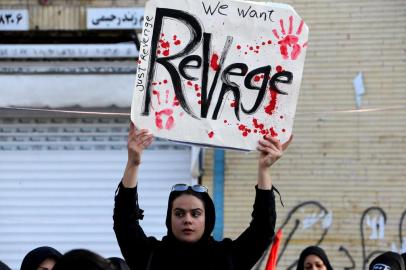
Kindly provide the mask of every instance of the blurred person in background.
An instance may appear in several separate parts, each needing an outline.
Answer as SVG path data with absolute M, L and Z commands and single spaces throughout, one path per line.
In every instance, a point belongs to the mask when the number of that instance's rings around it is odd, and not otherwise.
M 58 260 L 62 255 L 59 251 L 51 247 L 46 246 L 42 246 L 34 249 L 27 253 L 22 262 L 20 270 L 52 270 L 54 266 Z

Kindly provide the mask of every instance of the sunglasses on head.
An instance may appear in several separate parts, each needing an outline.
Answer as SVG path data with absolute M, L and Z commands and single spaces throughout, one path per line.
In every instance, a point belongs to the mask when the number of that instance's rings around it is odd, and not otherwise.
M 176 191 L 180 192 L 185 191 L 189 189 L 190 189 L 196 192 L 201 193 L 206 193 L 208 192 L 208 188 L 202 185 L 197 184 L 197 185 L 190 186 L 186 184 L 174 184 L 176 185 L 172 186 L 171 192 Z

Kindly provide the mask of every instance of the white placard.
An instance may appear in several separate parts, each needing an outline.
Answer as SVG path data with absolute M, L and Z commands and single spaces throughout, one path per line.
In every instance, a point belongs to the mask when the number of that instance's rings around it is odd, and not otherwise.
M 22 31 L 29 30 L 29 22 L 28 11 L 26 10 L 0 10 L 0 31 Z
M 87 29 L 141 29 L 143 24 L 144 8 L 87 8 Z
M 284 142 L 289 138 L 292 132 L 293 123 L 303 70 L 308 37 L 308 27 L 291 6 L 287 4 L 208 0 L 203 1 L 189 0 L 150 0 L 146 6 L 141 41 L 140 55 L 131 113 L 133 122 L 140 128 L 147 128 L 156 136 L 189 143 L 245 150 L 252 150 L 256 148 L 257 140 L 268 133 Z

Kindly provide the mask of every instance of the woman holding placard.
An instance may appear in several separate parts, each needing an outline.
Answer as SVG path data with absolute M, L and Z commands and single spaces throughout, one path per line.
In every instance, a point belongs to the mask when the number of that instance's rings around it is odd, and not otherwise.
M 260 153 L 258 157 L 258 179 L 256 188 L 256 196 L 250 225 L 237 239 L 233 240 L 227 238 L 220 241 L 214 240 L 211 236 L 215 221 L 215 211 L 213 202 L 207 192 L 207 188 L 201 185 L 190 186 L 183 184 L 178 184 L 172 187 L 169 197 L 166 221 L 167 235 L 161 240 L 151 237 L 147 237 L 139 224 L 139 220 L 143 218 L 143 210 L 139 209 L 137 190 L 137 176 L 143 150 L 151 144 L 153 139 L 152 135 L 146 129 L 138 130 L 131 124 L 128 140 L 128 160 L 122 181 L 120 183 L 116 193 L 114 215 L 114 229 L 123 255 L 131 269 L 147 269 L 151 270 L 160 269 L 251 269 L 268 247 L 274 235 L 276 215 L 275 206 L 274 188 L 268 171 L 269 167 L 279 159 L 291 140 L 283 144 L 269 135 L 260 140 L 257 148 Z

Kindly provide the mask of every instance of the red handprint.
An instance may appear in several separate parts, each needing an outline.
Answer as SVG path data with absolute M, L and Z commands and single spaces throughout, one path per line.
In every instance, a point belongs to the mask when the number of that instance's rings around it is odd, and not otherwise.
M 292 47 L 291 48 L 290 58 L 295 61 L 300 54 L 302 48 L 307 46 L 307 42 L 306 42 L 302 45 L 298 44 L 299 39 L 298 37 L 301 33 L 303 28 L 304 22 L 302 19 L 296 33 L 296 35 L 292 34 L 293 32 L 293 16 L 289 16 L 289 27 L 287 35 L 285 30 L 284 25 L 283 19 L 280 19 L 280 25 L 281 29 L 282 37 L 279 36 L 277 31 L 278 30 L 274 29 L 272 31 L 275 37 L 279 40 L 278 43 L 280 46 L 280 50 L 281 54 L 284 59 L 289 59 L 289 56 L 288 47 Z

